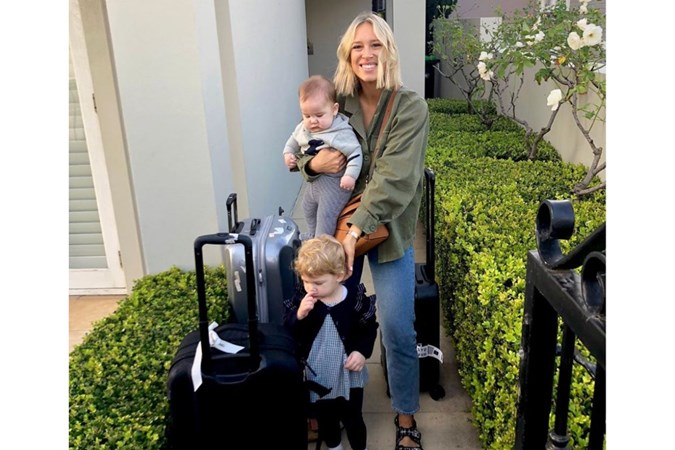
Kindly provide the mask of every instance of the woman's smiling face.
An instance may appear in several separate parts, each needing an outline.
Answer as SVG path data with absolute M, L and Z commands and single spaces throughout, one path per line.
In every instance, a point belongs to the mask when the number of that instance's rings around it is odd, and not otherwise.
M 379 56 L 383 48 L 383 45 L 374 33 L 372 24 L 365 22 L 357 27 L 354 40 L 352 44 L 350 56 L 351 63 L 351 67 L 355 75 L 364 83 L 377 83 Z

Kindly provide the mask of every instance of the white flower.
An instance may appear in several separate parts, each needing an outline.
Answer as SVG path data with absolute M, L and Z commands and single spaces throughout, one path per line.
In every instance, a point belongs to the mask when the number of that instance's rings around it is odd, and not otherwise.
M 538 27 L 541 23 L 541 16 L 539 16 L 531 29 L 535 31 L 538 30 Z
M 534 42 L 539 42 L 543 40 L 545 36 L 545 34 L 541 31 L 539 31 L 534 37 Z
M 553 89 L 549 94 L 547 98 L 547 106 L 551 106 L 551 110 L 554 111 L 558 109 L 560 102 L 562 98 L 562 93 L 560 89 Z
M 588 25 L 587 24 L 587 19 L 585 18 L 580 20 L 576 22 L 576 24 L 578 28 L 579 28 L 583 31 L 585 30 Z
M 576 50 L 582 47 L 583 47 L 584 43 L 579 35 L 575 32 L 572 32 L 568 35 L 567 42 L 569 46 L 572 50 Z
M 597 44 L 601 42 L 602 36 L 602 27 L 593 24 L 589 24 L 584 30 L 582 39 L 585 46 L 592 46 Z
M 588 12 L 588 10 L 586 4 L 582 4 L 579 9 L 580 13 L 583 14 L 587 14 Z
M 482 61 L 480 61 L 477 65 L 478 70 L 479 72 L 479 76 L 484 80 L 489 81 L 492 77 L 494 75 L 493 71 L 489 70 L 487 70 L 487 68 L 486 64 Z
M 483 51 L 482 51 L 479 57 L 479 61 L 483 61 L 493 59 L 493 55 L 494 54 Z
M 524 47 L 524 44 L 522 42 L 518 41 L 515 44 L 516 47 L 520 48 Z
M 489 70 L 491 71 L 480 72 L 479 74 L 482 79 L 486 81 L 489 81 L 492 77 L 494 75 L 493 71 Z

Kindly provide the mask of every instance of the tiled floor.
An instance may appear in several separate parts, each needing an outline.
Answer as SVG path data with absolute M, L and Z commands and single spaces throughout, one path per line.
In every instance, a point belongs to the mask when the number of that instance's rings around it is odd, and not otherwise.
M 423 435 L 423 445 L 426 450 L 441 450 L 454 449 L 477 450 L 481 448 L 476 429 L 471 424 L 471 399 L 461 385 L 450 340 L 441 328 L 441 349 L 444 354 L 444 361 L 441 367 L 440 382 L 446 392 L 446 396 L 438 401 L 433 401 L 427 393 L 422 393 L 420 399 L 421 410 L 415 415 L 420 430 Z M 363 410 L 364 417 L 368 430 L 368 447 L 372 450 L 389 450 L 395 447 L 393 418 L 394 414 L 391 409 L 380 361 L 380 342 L 376 342 L 374 353 L 367 363 L 370 376 L 365 391 Z M 113 313 L 121 296 L 71 296 L 69 301 L 70 309 L 70 348 L 79 343 L 94 321 Z M 423 229 L 419 228 L 414 247 L 417 261 L 424 261 L 426 253 Z M 372 281 L 367 263 L 362 278 L 368 291 L 373 292 Z M 305 224 L 297 204 L 292 215 L 303 231 Z M 342 443 L 345 449 L 350 448 L 345 435 Z M 316 444 L 310 443 L 308 449 L 314 449 Z
M 85 335 L 91 328 L 94 321 L 104 318 L 113 312 L 117 308 L 118 302 L 125 296 L 93 296 L 71 295 L 69 298 L 69 351 L 72 351 L 75 345 L 79 344 Z

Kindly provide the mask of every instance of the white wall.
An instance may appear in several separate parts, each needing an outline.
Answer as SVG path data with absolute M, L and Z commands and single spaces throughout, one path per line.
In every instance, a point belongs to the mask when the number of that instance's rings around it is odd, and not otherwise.
M 215 208 L 217 212 L 218 228 L 212 231 L 228 230 L 227 223 L 226 200 L 230 192 L 235 192 L 246 185 L 238 175 L 241 171 L 228 170 L 232 167 L 242 167 L 243 163 L 237 163 L 232 159 L 233 147 L 227 124 L 226 112 L 225 89 L 221 64 L 221 54 L 218 33 L 219 24 L 217 16 L 216 5 L 212 0 L 193 0 L 194 5 L 200 76 L 206 131 L 206 135 L 212 180 Z M 226 2 L 217 2 L 221 4 Z
M 458 0 L 453 13 L 460 19 L 496 16 L 496 12 L 499 7 L 505 13 L 509 15 L 515 11 L 519 11 L 528 6 L 529 0 Z
M 583 164 L 589 166 L 593 159 L 592 151 L 588 143 L 576 124 L 572 115 L 572 108 L 568 103 L 561 105 L 550 132 L 545 135 L 544 139 L 551 143 L 559 152 L 564 161 Z M 550 117 L 551 110 L 546 104 L 550 91 L 558 87 L 552 82 L 543 82 L 540 86 L 534 80 L 535 69 L 527 69 L 525 73 L 525 80 L 532 80 L 520 92 L 518 106 L 518 114 L 529 123 L 536 132 L 546 125 Z M 598 120 L 593 126 L 590 134 L 596 146 L 604 148 L 601 162 L 605 162 L 606 152 L 606 123 Z M 579 95 L 579 106 L 589 102 L 597 104 L 598 101 L 594 94 Z M 580 120 L 586 127 L 591 123 L 588 119 L 583 118 L 583 113 L 579 112 Z M 606 174 L 604 170 L 599 176 L 603 181 Z
M 387 6 L 387 20 L 392 28 L 400 54 L 402 81 L 406 87 L 416 92 L 424 98 L 425 94 L 425 24 L 426 5 L 424 0 L 392 0 L 393 7 Z
M 307 0 L 305 4 L 307 21 L 307 38 L 313 48 L 313 54 L 307 56 L 309 64 L 309 75 L 320 74 L 332 79 L 337 63 L 336 50 L 341 37 L 344 32 L 353 19 L 360 13 L 364 11 L 370 11 L 372 4 L 371 0 L 345 0 L 338 2 L 331 0 Z
M 286 0 L 282 2 L 271 2 L 263 0 L 229 0 L 232 59 L 224 62 L 225 83 L 230 87 L 226 90 L 227 108 L 238 109 L 238 117 L 231 117 L 228 113 L 228 125 L 239 123 L 240 136 L 234 136 L 237 145 L 231 151 L 241 153 L 242 166 L 236 169 L 242 171 L 246 182 L 248 206 L 242 203 L 240 213 L 256 217 L 275 213 L 280 205 L 290 214 L 302 182 L 299 174 L 289 172 L 283 163 L 282 152 L 284 144 L 301 118 L 297 96 L 297 89 L 302 80 L 308 76 L 308 66 L 306 52 L 305 7 L 303 0 Z M 221 27 L 219 31 L 228 32 Z
M 300 0 L 279 2 L 232 0 L 173 0 L 170 8 L 161 0 L 134 1 L 121 0 L 107 3 L 110 31 L 130 169 L 133 182 L 146 273 L 154 273 L 175 266 L 193 268 L 192 242 L 197 235 L 224 230 L 226 226 L 225 200 L 230 191 L 239 193 L 239 217 L 260 216 L 275 213 L 280 205 L 290 213 L 299 192 L 301 177 L 286 170 L 281 157 L 283 145 L 300 118 L 297 102 L 297 86 L 308 74 L 306 46 L 304 2 Z M 218 255 L 205 255 L 208 264 L 220 263 Z
M 196 236 L 216 231 L 218 226 L 214 201 L 215 197 L 208 142 L 195 11 L 191 0 L 173 0 L 169 8 L 164 0 L 116 0 L 107 4 L 111 41 L 115 59 L 117 80 L 131 174 L 132 174 L 146 273 L 153 273 L 164 270 L 175 264 L 184 267 L 194 267 L 192 243 Z
M 97 112 L 104 149 L 106 164 L 111 191 L 116 226 L 119 238 L 120 252 L 127 288 L 131 288 L 136 280 L 145 274 L 145 270 L 140 237 L 136 206 L 133 189 L 133 183 L 129 171 L 129 164 L 122 121 L 122 114 L 116 87 L 113 52 L 108 36 L 108 27 L 105 6 L 102 0 L 78 2 L 81 14 L 91 73 L 96 100 Z

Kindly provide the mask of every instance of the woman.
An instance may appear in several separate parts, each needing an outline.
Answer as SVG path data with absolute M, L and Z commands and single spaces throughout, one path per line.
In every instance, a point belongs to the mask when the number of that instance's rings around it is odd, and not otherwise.
M 391 29 L 383 19 L 372 13 L 362 13 L 349 25 L 337 48 L 338 66 L 334 77 L 341 112 L 348 117 L 361 145 L 364 159 L 360 176 L 353 195 L 363 192 L 362 203 L 351 219 L 350 232 L 342 243 L 345 251 L 350 284 L 359 282 L 363 265 L 363 257 L 354 258 L 355 243 L 362 233 L 370 233 L 381 223 L 386 224 L 390 233 L 388 239 L 367 254 L 377 297 L 378 318 L 387 355 L 387 367 L 392 407 L 396 413 L 396 450 L 421 448 L 421 436 L 413 416 L 419 409 L 419 367 L 414 326 L 414 264 L 413 243 L 422 195 L 424 162 L 429 126 L 428 108 L 423 98 L 401 85 L 398 52 Z M 316 156 L 298 160 L 298 166 L 308 180 L 321 173 L 334 173 L 344 168 L 344 156 L 337 151 L 322 150 Z M 381 155 L 377 158 L 372 178 L 365 183 L 386 107 L 392 92 L 396 95 L 390 117 L 382 130 Z

